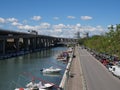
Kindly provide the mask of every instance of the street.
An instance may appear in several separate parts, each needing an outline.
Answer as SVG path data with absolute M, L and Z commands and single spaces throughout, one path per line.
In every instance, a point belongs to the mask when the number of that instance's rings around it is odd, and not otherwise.
M 90 54 L 87 50 L 79 48 L 79 53 L 80 61 L 84 77 L 87 90 L 120 90 L 120 80 L 114 76 L 108 71 L 106 67 L 105 67 Z

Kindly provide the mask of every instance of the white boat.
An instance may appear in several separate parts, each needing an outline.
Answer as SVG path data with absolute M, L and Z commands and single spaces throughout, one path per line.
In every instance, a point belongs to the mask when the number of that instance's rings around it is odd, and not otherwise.
M 47 83 L 43 85 L 42 82 L 36 83 L 31 82 L 27 84 L 26 87 L 27 88 L 17 88 L 14 90 L 45 90 L 52 87 L 54 84 Z
M 17 88 L 14 90 L 46 90 L 48 89 L 44 89 L 34 88 Z
M 53 68 L 52 66 L 49 68 L 44 69 L 46 68 L 43 68 L 41 71 L 44 73 L 58 73 L 62 70 L 59 68 Z
M 47 83 L 43 85 L 42 82 L 36 83 L 31 82 L 27 84 L 26 87 L 30 88 L 34 87 L 38 87 L 40 89 L 46 89 L 52 87 L 54 84 Z
M 23 88 L 17 88 L 14 90 L 29 90 L 31 89 Z
M 70 53 L 74 52 L 73 51 L 73 49 L 72 48 L 68 48 L 67 52 Z
M 62 53 L 59 55 L 58 55 L 56 59 L 59 61 L 66 61 L 67 59 L 67 55 L 65 55 Z
M 66 61 L 67 59 L 67 57 L 57 57 L 57 60 L 60 61 Z

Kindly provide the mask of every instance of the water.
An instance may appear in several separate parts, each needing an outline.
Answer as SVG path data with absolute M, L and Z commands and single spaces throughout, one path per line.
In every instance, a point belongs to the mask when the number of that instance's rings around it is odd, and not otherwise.
M 19 87 L 25 87 L 26 84 L 34 78 L 35 80 L 35 82 L 39 82 L 39 80 L 55 83 L 56 85 L 60 85 L 59 84 L 62 78 L 66 65 L 66 64 L 56 60 L 56 56 L 62 51 L 66 50 L 68 48 L 64 47 L 57 47 L 59 48 L 55 48 L 47 50 L 34 53 L 21 56 L 8 59 L 4 60 L 0 60 L 0 90 L 14 90 L 14 88 Z M 51 73 L 51 75 L 47 74 L 46 75 L 41 72 L 40 73 L 40 69 L 45 68 L 47 68 L 51 66 L 58 67 L 62 69 L 62 72 L 60 74 L 56 74 L 52 75 Z

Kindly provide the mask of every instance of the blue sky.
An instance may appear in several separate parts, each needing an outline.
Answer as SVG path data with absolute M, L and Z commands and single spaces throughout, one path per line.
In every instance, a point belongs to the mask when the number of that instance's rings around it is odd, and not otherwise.
M 106 31 L 109 24 L 114 24 L 112 25 L 119 24 L 120 18 L 120 13 L 119 8 L 120 0 L 0 0 L 0 28 L 10 30 L 18 30 L 24 32 L 25 30 L 25 32 L 29 30 L 35 30 L 39 32 L 39 34 L 49 35 L 53 36 L 66 37 L 73 37 L 75 32 L 79 32 L 78 31 L 84 34 L 85 32 L 89 32 L 92 35 L 96 34 L 100 34 Z

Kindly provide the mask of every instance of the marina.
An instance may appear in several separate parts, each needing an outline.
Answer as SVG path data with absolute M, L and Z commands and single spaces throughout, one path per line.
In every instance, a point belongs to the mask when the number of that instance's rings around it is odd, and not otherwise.
M 22 87 L 23 87 L 34 78 L 34 79 L 37 84 L 40 80 L 45 83 L 46 82 L 50 83 L 54 83 L 56 88 L 59 87 L 60 82 L 62 78 L 63 74 L 67 64 L 62 62 L 58 62 L 56 59 L 56 56 L 61 52 L 67 50 L 67 48 L 65 47 L 57 47 L 55 48 L 44 50 L 37 52 L 28 54 L 21 56 L 11 58 L 3 60 L 0 60 L 0 90 L 15 90 L 15 88 Z M 61 68 L 61 69 L 60 73 L 50 74 L 43 74 L 40 70 L 40 69 L 45 68 L 49 68 L 50 66 L 54 66 L 56 68 Z M 6 86 L 7 84 L 7 88 Z

